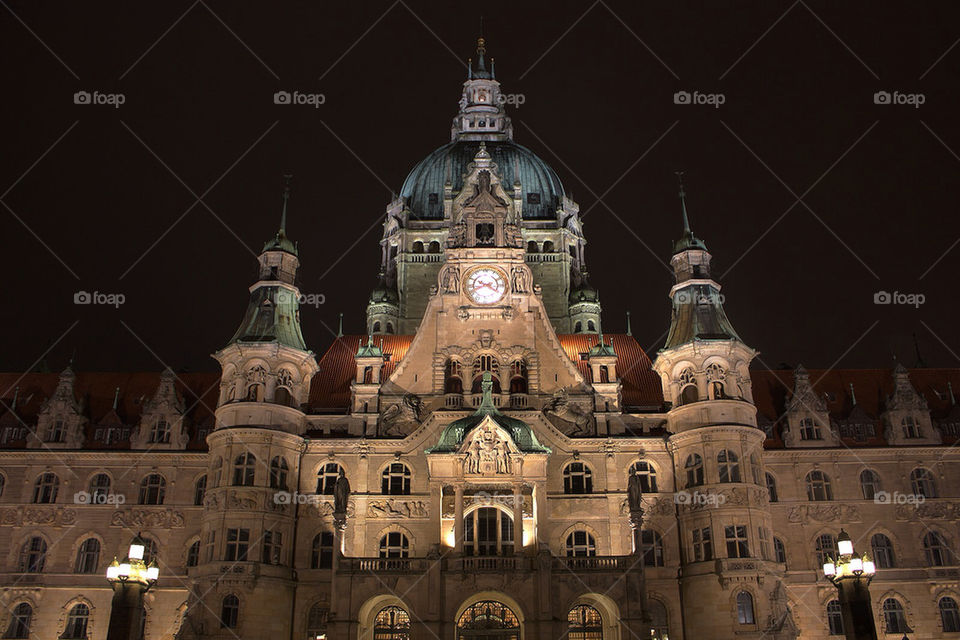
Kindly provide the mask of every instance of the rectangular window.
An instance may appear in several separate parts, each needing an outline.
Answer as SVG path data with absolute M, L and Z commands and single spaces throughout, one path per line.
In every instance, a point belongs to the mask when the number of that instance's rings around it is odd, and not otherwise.
M 693 539 L 694 561 L 698 562 L 703 561 L 708 561 L 713 559 L 711 528 L 707 527 L 693 530 Z
M 208 562 L 213 561 L 214 557 L 216 534 L 216 530 L 212 530 L 208 532 L 206 540 L 206 556 Z
M 760 546 L 761 558 L 765 560 L 770 560 L 770 538 L 768 529 L 764 527 L 758 527 L 758 538 Z
M 724 527 L 727 553 L 727 558 L 745 558 L 750 557 L 747 535 L 747 527 L 743 525 L 733 525 Z
M 246 561 L 249 542 L 249 529 L 233 528 L 227 530 L 225 561 Z
M 265 564 L 270 564 L 277 565 L 281 564 L 282 542 L 282 533 L 278 531 L 268 530 L 264 532 L 262 562 Z

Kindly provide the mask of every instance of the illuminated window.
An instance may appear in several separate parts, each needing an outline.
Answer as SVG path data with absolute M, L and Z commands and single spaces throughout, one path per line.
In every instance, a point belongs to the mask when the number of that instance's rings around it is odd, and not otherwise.
M 494 601 L 481 601 L 472 605 L 462 613 L 457 623 L 458 632 L 457 637 L 462 640 L 480 637 L 501 640 L 519 640 L 520 634 L 519 622 L 511 609 L 502 603 Z
M 579 530 L 571 533 L 567 536 L 565 547 L 567 557 L 587 557 L 596 555 L 596 546 L 595 539 L 587 531 Z
M 380 539 L 379 550 L 379 558 L 407 558 L 409 555 L 409 543 L 408 539 L 403 533 L 394 531 L 386 534 Z
M 374 621 L 373 636 L 373 640 L 409 640 L 410 636 L 410 621 L 409 616 L 405 610 L 399 607 L 393 606 L 389 606 L 379 611 Z
M 568 630 L 567 637 L 571 640 L 602 640 L 603 636 L 602 618 L 598 610 L 588 605 L 578 605 L 571 609 L 568 614 Z

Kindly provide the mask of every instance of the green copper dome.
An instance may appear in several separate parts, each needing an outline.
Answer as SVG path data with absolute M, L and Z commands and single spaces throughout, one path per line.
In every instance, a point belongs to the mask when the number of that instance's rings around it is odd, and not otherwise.
M 463 140 L 449 143 L 431 153 L 410 172 L 400 191 L 413 218 L 423 220 L 442 220 L 444 216 L 443 201 L 444 186 L 449 176 L 454 194 L 458 193 L 463 187 L 463 176 L 479 150 L 480 142 Z M 522 183 L 523 219 L 555 220 L 557 209 L 561 206 L 564 190 L 559 178 L 550 166 L 530 150 L 510 140 L 502 141 L 486 140 L 485 146 L 497 166 L 508 192 L 516 179 Z

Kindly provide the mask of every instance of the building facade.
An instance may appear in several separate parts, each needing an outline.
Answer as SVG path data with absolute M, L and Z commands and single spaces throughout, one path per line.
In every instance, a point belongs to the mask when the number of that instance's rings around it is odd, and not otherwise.
M 960 638 L 960 527 L 960 454 L 955 450 L 960 421 L 951 383 L 960 381 L 958 370 L 751 370 L 756 351 L 739 336 L 726 314 L 705 241 L 693 235 L 681 190 L 682 234 L 673 247 L 669 336 L 652 361 L 631 334 L 602 332 L 599 294 L 589 281 L 579 212 L 552 168 L 514 140 L 501 89 L 480 42 L 447 143 L 416 166 L 386 211 L 378 282 L 370 297 L 364 333 L 338 336 L 320 358 L 308 349 L 299 324 L 299 247 L 286 236 L 288 192 L 284 193 L 280 229 L 264 246 L 240 328 L 215 355 L 220 373 L 1 373 L 0 495 L 0 634 L 8 638 L 105 638 L 111 608 L 105 568 L 138 533 L 160 568 L 160 581 L 144 597 L 145 640 L 255 638 L 398 640 L 429 638 L 596 639 L 826 639 L 843 635 L 835 589 L 818 568 L 835 551 L 841 527 L 878 565 L 871 592 L 881 638 Z

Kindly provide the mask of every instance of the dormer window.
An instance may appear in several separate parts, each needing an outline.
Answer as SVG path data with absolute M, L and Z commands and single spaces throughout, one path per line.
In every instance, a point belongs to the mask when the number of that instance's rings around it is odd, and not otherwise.
M 922 436 L 919 424 L 917 422 L 912 416 L 907 416 L 902 420 L 901 425 L 904 437 L 904 438 L 913 439 L 921 438 Z

